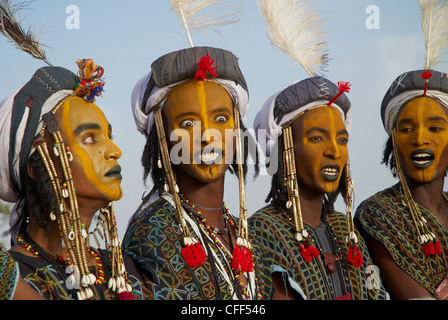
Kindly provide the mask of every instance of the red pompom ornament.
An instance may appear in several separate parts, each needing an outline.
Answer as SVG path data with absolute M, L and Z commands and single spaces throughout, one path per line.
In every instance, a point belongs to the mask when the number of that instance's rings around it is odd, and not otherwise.
M 338 84 L 339 91 L 337 95 L 332 99 L 331 99 L 327 105 L 329 107 L 344 93 L 349 93 L 351 89 L 351 84 L 350 82 L 346 82 L 340 81 Z
M 199 68 L 195 75 L 194 80 L 197 80 L 202 81 L 206 80 L 208 81 L 207 73 L 214 77 L 217 77 L 216 70 L 218 66 L 214 67 L 212 67 L 213 64 L 215 60 L 211 59 L 211 58 L 208 53 L 207 55 L 202 57 L 200 61 L 197 64 Z
M 119 293 L 119 300 L 134 300 L 135 298 L 130 292 L 126 291 L 123 291 Z
M 437 241 L 433 243 L 431 242 L 427 244 L 423 245 L 422 244 L 423 253 L 427 256 L 441 255 L 440 243 L 441 242 Z
M 317 248 L 315 246 L 306 244 L 307 243 L 299 243 L 299 248 L 300 246 L 301 252 L 300 250 L 302 256 L 306 262 L 310 262 L 313 259 L 319 256 L 319 252 Z
M 198 267 L 204 263 L 206 259 L 206 255 L 204 250 L 201 244 L 196 240 L 197 241 L 189 241 L 192 243 L 188 243 L 181 251 L 181 253 L 187 264 L 189 266 L 192 268 Z
M 250 272 L 254 271 L 253 258 L 249 248 L 244 245 L 239 245 L 237 244 L 233 251 L 232 266 L 234 269 L 244 273 L 245 272 Z
M 426 80 L 425 81 L 425 86 L 424 90 L 423 97 L 426 97 L 428 86 L 429 80 L 432 76 L 432 73 L 429 71 L 423 71 L 421 75 L 422 79 Z
M 363 263 L 363 259 L 362 255 L 358 249 L 358 247 L 349 245 L 349 251 L 347 257 L 347 263 L 352 264 L 355 268 L 359 268 Z

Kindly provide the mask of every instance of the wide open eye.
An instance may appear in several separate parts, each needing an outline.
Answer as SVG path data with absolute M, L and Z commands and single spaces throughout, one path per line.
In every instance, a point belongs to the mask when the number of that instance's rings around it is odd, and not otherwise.
M 194 121 L 190 119 L 189 119 L 182 121 L 180 125 L 181 128 L 189 128 L 194 126 Z
M 222 115 L 216 117 L 214 122 L 216 123 L 220 123 L 223 124 L 227 122 L 228 120 L 228 118 L 226 116 Z

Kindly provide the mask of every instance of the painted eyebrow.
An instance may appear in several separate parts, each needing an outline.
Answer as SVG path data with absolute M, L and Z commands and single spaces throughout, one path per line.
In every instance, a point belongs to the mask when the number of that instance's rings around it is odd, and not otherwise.
M 193 112 L 184 112 L 179 114 L 175 117 L 175 120 L 178 120 L 185 117 L 197 115 Z
M 76 136 L 81 134 L 85 131 L 94 129 L 99 130 L 101 129 L 101 126 L 99 124 L 95 123 L 84 123 L 86 124 L 82 124 L 77 127 L 74 132 Z
M 433 121 L 441 121 L 445 123 L 447 123 L 447 120 L 445 118 L 438 116 L 432 116 L 431 118 L 430 116 L 428 120 Z
M 427 120 L 432 121 L 442 121 L 446 123 L 448 123 L 447 120 L 442 117 L 438 116 L 432 116 L 428 118 L 427 119 Z M 402 118 L 398 123 L 398 124 L 405 123 L 410 123 L 415 120 L 412 118 Z
M 309 134 L 313 132 L 313 131 L 317 131 L 323 133 L 323 134 L 327 134 L 328 132 L 328 130 L 318 127 L 314 127 L 307 130 L 306 134 Z M 344 134 L 349 135 L 348 131 L 345 129 L 343 129 L 339 131 L 338 130 L 337 135 L 341 135 Z

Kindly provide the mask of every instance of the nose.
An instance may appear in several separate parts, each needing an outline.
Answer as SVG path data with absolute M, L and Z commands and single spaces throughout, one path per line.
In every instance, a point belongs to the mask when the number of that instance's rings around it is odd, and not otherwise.
M 202 143 L 207 145 L 208 144 L 214 141 L 214 136 L 212 133 L 209 125 L 207 119 L 202 118 L 201 123 L 201 131 Z
M 341 152 L 337 142 L 335 138 L 331 138 L 326 145 L 324 152 L 324 155 L 333 159 L 339 159 L 341 156 Z
M 429 143 L 428 138 L 428 137 L 424 128 L 420 127 L 416 129 L 414 137 L 414 142 L 413 140 L 414 145 L 418 146 L 422 146 L 427 144 Z
M 106 149 L 105 153 L 105 157 L 107 160 L 112 159 L 119 160 L 117 159 L 121 158 L 122 152 L 121 150 L 113 141 L 109 140 Z

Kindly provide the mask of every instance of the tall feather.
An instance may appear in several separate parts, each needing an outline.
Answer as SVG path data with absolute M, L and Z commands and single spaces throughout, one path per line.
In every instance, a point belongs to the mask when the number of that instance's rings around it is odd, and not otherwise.
M 230 4 L 226 3 L 226 0 L 170 0 L 171 5 L 187 35 L 190 46 L 194 47 L 191 35 L 194 32 L 206 29 L 210 29 L 220 34 L 214 27 L 233 23 L 239 21 L 241 13 L 241 4 Z M 218 8 L 214 9 L 211 8 L 216 6 L 220 6 Z M 216 15 L 218 11 L 223 13 Z
M 432 69 L 440 62 L 443 55 L 447 53 L 448 45 L 448 0 L 419 0 L 422 13 L 422 28 L 425 39 L 426 53 L 426 57 L 425 70 Z
M 265 21 L 267 35 L 273 45 L 288 55 L 294 60 L 301 65 L 310 76 L 315 76 L 318 70 L 323 71 L 328 64 L 328 53 L 327 49 L 326 32 L 321 28 L 324 24 L 324 20 L 319 17 L 317 11 L 310 8 L 308 1 L 298 0 L 259 0 L 259 9 Z
M 8 39 L 19 49 L 25 51 L 33 57 L 43 61 L 49 65 L 51 65 L 47 60 L 45 52 L 35 29 L 33 30 L 29 29 L 26 31 L 22 28 L 20 19 L 16 19 L 16 13 L 20 18 L 20 8 L 23 8 L 23 4 L 15 7 L 7 0 L 0 0 L 0 33 L 4 35 Z

